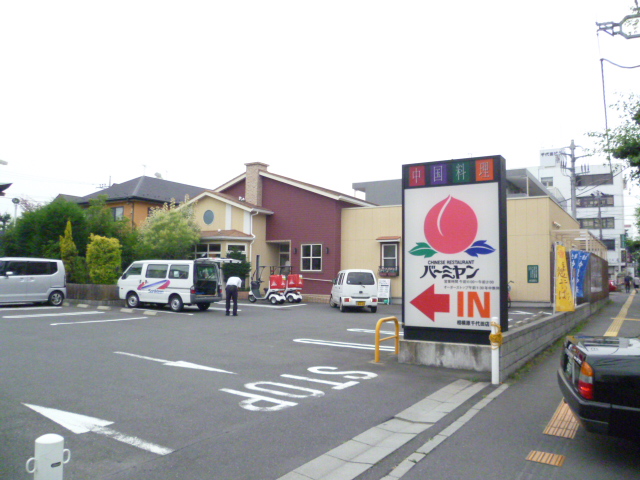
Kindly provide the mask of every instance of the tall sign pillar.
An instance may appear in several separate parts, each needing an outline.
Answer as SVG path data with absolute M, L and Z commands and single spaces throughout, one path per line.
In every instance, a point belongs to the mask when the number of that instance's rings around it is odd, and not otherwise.
M 505 160 L 500 155 L 407 165 L 403 166 L 403 307 L 404 339 L 409 340 L 421 340 L 488 345 L 492 317 L 499 317 L 502 331 L 508 331 L 507 302 L 507 243 L 506 174 Z

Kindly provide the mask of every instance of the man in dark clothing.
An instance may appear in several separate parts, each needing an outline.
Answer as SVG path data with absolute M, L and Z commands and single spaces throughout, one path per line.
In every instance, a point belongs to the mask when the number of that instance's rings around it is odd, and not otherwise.
M 242 280 L 238 277 L 232 276 L 227 280 L 225 289 L 226 295 L 226 316 L 230 316 L 230 303 L 233 298 L 233 316 L 237 316 L 238 289 L 242 284 Z
M 628 274 L 624 279 L 626 293 L 630 293 L 630 290 L 632 279 Z

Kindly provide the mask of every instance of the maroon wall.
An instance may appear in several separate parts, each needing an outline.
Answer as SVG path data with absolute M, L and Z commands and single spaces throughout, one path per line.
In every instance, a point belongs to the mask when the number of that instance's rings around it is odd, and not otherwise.
M 291 264 L 293 273 L 302 273 L 305 280 L 303 293 L 316 294 L 330 294 L 331 283 L 323 280 L 332 280 L 340 269 L 341 241 L 341 209 L 353 206 L 282 182 L 263 177 L 263 196 L 262 206 L 275 213 L 267 217 L 267 240 L 291 240 Z M 323 263 L 321 272 L 301 272 L 301 244 L 322 244 L 323 252 Z M 244 182 L 240 182 L 223 192 L 235 196 L 244 196 Z

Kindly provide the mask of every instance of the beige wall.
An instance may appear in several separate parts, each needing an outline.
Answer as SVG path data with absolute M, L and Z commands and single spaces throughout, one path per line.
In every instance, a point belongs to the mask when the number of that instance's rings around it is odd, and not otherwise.
M 346 209 L 342 209 L 341 269 L 357 268 L 373 270 L 378 277 L 378 270 L 381 263 L 381 243 L 375 239 L 384 236 L 402 236 L 402 206 L 382 206 L 380 207 L 366 207 Z M 391 278 L 391 297 L 397 298 L 402 296 L 402 287 L 401 276 Z M 399 242 L 399 265 L 402 266 L 402 242 Z
M 579 223 L 548 197 L 515 198 L 507 200 L 508 234 L 508 280 L 513 281 L 511 295 L 512 301 L 552 302 L 552 283 L 551 260 L 556 232 L 579 229 Z M 539 273 L 539 283 L 528 283 L 528 265 L 537 265 Z
M 508 278 L 513 281 L 511 295 L 513 301 L 543 302 L 548 303 L 552 301 L 551 284 L 551 254 L 556 235 L 565 230 L 579 230 L 579 223 L 548 197 L 508 198 L 507 205 Z M 342 251 L 341 260 L 342 268 L 363 268 L 370 269 L 377 273 L 381 261 L 380 242 L 375 240 L 382 236 L 402 236 L 402 206 L 384 206 L 378 207 L 344 209 L 342 215 Z M 392 277 L 392 297 L 402 297 L 402 267 L 399 277 Z M 539 283 L 528 283 L 527 272 L 527 265 L 538 265 Z M 400 243 L 400 257 L 402 252 L 402 243 Z M 554 226 L 554 222 L 561 227 Z

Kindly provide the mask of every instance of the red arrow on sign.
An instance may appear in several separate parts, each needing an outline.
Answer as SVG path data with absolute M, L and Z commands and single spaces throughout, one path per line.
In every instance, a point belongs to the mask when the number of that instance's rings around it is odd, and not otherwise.
M 435 285 L 433 285 L 426 290 L 410 302 L 413 305 L 433 321 L 435 321 L 435 312 L 450 312 L 449 298 L 451 296 L 447 294 L 435 294 Z

